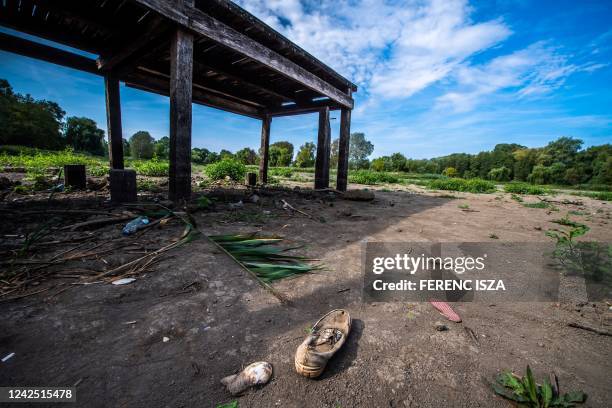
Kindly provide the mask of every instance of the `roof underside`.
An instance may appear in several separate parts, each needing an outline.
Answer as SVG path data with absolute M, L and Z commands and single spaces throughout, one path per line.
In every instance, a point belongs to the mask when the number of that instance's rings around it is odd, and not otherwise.
M 102 0 L 80 1 L 56 0 L 0 0 L 0 25 L 73 47 L 99 56 L 97 63 L 82 56 L 74 56 L 80 62 L 72 67 L 94 73 L 102 74 L 111 72 L 130 86 L 168 95 L 170 72 L 170 42 L 175 28 L 180 25 L 194 33 L 193 98 L 194 102 L 254 117 L 261 117 L 266 114 L 286 114 L 313 111 L 323 106 L 352 108 L 351 92 L 356 91 L 356 86 L 241 8 L 227 0 L 195 0 L 195 7 L 179 7 L 171 0 Z M 26 42 L 16 39 L 11 47 L 5 40 L 0 47 L 10 51 L 70 66 L 65 60 L 74 60 L 64 51 L 59 51 L 60 57 L 41 57 L 36 45 L 25 47 Z M 234 43 L 225 39 L 227 32 Z M 206 32 L 206 24 L 213 28 Z M 296 69 L 284 70 L 288 66 Z

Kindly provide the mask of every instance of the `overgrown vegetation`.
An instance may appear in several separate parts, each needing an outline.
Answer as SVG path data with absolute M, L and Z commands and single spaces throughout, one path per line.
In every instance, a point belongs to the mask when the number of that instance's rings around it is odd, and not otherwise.
M 398 183 L 400 179 L 396 176 L 389 173 L 383 172 L 379 172 L 368 170 L 357 170 L 349 172 L 349 181 L 352 183 L 363 184 L 368 185 L 372 185 L 384 183 Z
M 431 180 L 428 184 L 428 188 L 438 190 L 443 190 L 478 193 L 487 193 L 494 192 L 496 188 L 495 184 L 489 181 L 480 179 L 472 179 L 448 178 L 444 178 L 440 179 Z
M 245 165 L 235 160 L 231 159 L 224 159 L 222 161 L 208 165 L 204 170 L 206 174 L 210 179 L 215 180 L 219 180 L 224 179 L 227 177 L 234 181 L 240 181 L 244 178 L 246 173 L 246 169 Z
M 547 194 L 549 191 L 540 186 L 532 185 L 527 183 L 521 182 L 512 182 L 504 185 L 504 191 L 509 193 L 520 194 L 540 195 Z

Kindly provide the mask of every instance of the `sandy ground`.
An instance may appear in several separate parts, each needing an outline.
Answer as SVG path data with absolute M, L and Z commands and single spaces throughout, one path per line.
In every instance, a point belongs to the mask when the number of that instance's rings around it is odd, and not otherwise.
M 0 366 L 0 386 L 70 386 L 77 383 L 77 407 L 211 407 L 234 400 L 218 381 L 254 361 L 266 360 L 274 365 L 274 380 L 237 398 L 241 407 L 508 407 L 512 404 L 496 396 L 485 382 L 504 369 L 522 373 L 529 364 L 538 378 L 556 372 L 563 390 L 583 389 L 589 396 L 586 407 L 608 407 L 612 396 L 612 338 L 567 326 L 568 322 L 576 321 L 611 330 L 612 313 L 605 303 L 585 303 L 572 298 L 560 303 L 455 303 L 454 308 L 464 318 L 461 324 L 446 323 L 450 330 L 439 332 L 434 327 L 444 319 L 427 303 L 362 303 L 361 249 L 364 241 L 493 241 L 492 234 L 500 241 L 548 241 L 543 231 L 558 226 L 550 221 L 576 209 L 586 215 L 572 217 L 592 227 L 587 239 L 611 241 L 610 204 L 581 197 L 582 205 L 556 204 L 560 212 L 524 207 L 505 194 L 455 194 L 456 200 L 412 187 L 396 191 L 377 191 L 374 202 L 353 202 L 329 197 L 315 198 L 288 192 L 262 196 L 258 204 L 247 203 L 240 212 L 232 212 L 221 203 L 216 211 L 198 212 L 195 216 L 201 231 L 207 234 L 246 232 L 278 233 L 301 245 L 305 254 L 321 259 L 326 270 L 276 283 L 275 288 L 291 300 L 291 305 L 283 305 L 206 239 L 198 239 L 176 250 L 131 285 L 75 285 L 56 295 L 57 288 L 15 301 L 1 303 L 0 354 L 16 353 L 14 357 Z M 346 345 L 330 362 L 322 377 L 313 381 L 296 375 L 293 366 L 294 353 L 309 327 L 324 313 L 333 308 L 347 308 L 353 319 L 353 329 Z M 149 231 L 137 238 L 153 249 L 180 233 L 182 227 L 176 223 Z M 106 207 L 103 193 L 85 203 L 69 194 L 54 199 L 56 208 Z M 277 205 L 281 197 L 316 218 L 288 214 Z M 20 233 L 19 218 L 3 216 L 2 234 Z M 120 236 L 120 224 L 96 230 L 99 235 L 110 240 Z M 112 264 L 135 257 L 118 249 L 104 260 Z M 26 200 L 6 203 L 6 207 L 27 209 L 34 205 Z M 41 282 L 41 287 L 65 282 L 60 279 Z M 465 326 L 475 332 L 476 340 L 467 334 Z M 462 203 L 475 211 L 461 211 Z

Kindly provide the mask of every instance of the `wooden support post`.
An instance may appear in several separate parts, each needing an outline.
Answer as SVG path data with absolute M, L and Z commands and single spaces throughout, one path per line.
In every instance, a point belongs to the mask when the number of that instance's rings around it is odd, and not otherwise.
M 177 29 L 174 34 L 171 44 L 170 61 L 171 76 L 170 81 L 170 138 L 169 159 L 170 163 L 169 174 L 169 200 L 177 201 L 183 199 L 189 199 L 191 195 L 191 142 L 192 120 L 192 89 L 193 67 L 193 35 L 189 32 Z
M 110 188 L 111 202 L 115 203 L 130 202 L 137 202 L 137 195 L 136 174 L 135 170 L 129 169 L 111 169 L 109 174 Z
M 252 187 L 256 186 L 257 180 L 257 174 L 253 172 L 248 172 L 245 177 L 245 185 Z
M 84 190 L 86 189 L 86 170 L 85 165 L 64 165 L 64 185 L 71 188 L 75 189 Z
M 105 90 L 106 102 L 107 124 L 108 139 L 109 147 L 109 157 L 111 169 L 124 169 L 124 160 L 121 115 L 119 80 L 109 74 L 105 76 Z
M 329 114 L 330 110 L 327 106 L 319 110 L 319 116 L 317 150 L 315 166 L 315 189 L 323 189 L 329 187 L 329 172 L 330 140 L 330 133 Z
M 351 109 L 341 109 L 340 133 L 339 137 L 338 156 L 337 179 L 337 190 L 342 191 L 346 191 L 347 189 L 348 169 L 349 159 L 350 134 Z
M 260 181 L 263 185 L 267 183 L 268 166 L 269 156 L 269 152 L 270 132 L 272 117 L 269 115 L 265 115 L 262 121 L 261 142 L 260 154 L 259 175 Z

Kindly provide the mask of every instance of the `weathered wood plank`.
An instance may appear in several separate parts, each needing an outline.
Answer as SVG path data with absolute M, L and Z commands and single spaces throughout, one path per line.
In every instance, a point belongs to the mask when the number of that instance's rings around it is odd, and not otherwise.
M 329 187 L 329 165 L 330 147 L 331 143 L 330 140 L 329 107 L 320 108 L 319 114 L 317 150 L 315 165 L 315 189 L 323 189 Z
M 258 119 L 260 119 L 264 116 L 260 110 L 252 106 L 239 103 L 205 91 L 197 88 L 192 89 L 192 102 L 233 113 L 239 114 Z M 133 88 L 156 93 L 169 97 L 169 78 L 155 76 L 135 74 L 131 74 L 125 77 L 126 86 Z
M 353 108 L 353 100 L 349 95 L 293 62 L 261 44 L 195 8 L 190 6 L 178 7 L 163 0 L 133 0 L 140 4 L 160 14 L 189 29 L 260 63 L 287 77 L 292 79 L 313 90 L 329 97 L 345 107 Z
M 174 201 L 191 198 L 191 142 L 192 120 L 192 87 L 193 65 L 193 35 L 181 29 L 176 29 L 171 45 L 170 62 L 171 69 L 170 88 L 170 145 L 169 198 Z
M 347 109 L 342 109 L 341 111 L 340 130 L 338 152 L 337 183 L 337 190 L 346 192 L 347 188 L 348 171 L 349 159 L 350 133 L 351 114 L 351 110 Z
M 106 103 L 107 125 L 108 140 L 109 146 L 109 157 L 111 169 L 124 169 L 124 155 L 123 148 L 122 127 L 121 114 L 120 93 L 119 80 L 110 74 L 105 76 L 105 93 Z
M 268 115 L 265 115 L 262 121 L 261 140 L 260 154 L 259 175 L 260 183 L 265 184 L 267 183 L 268 170 L 269 154 L 269 150 L 270 134 L 272 117 Z

